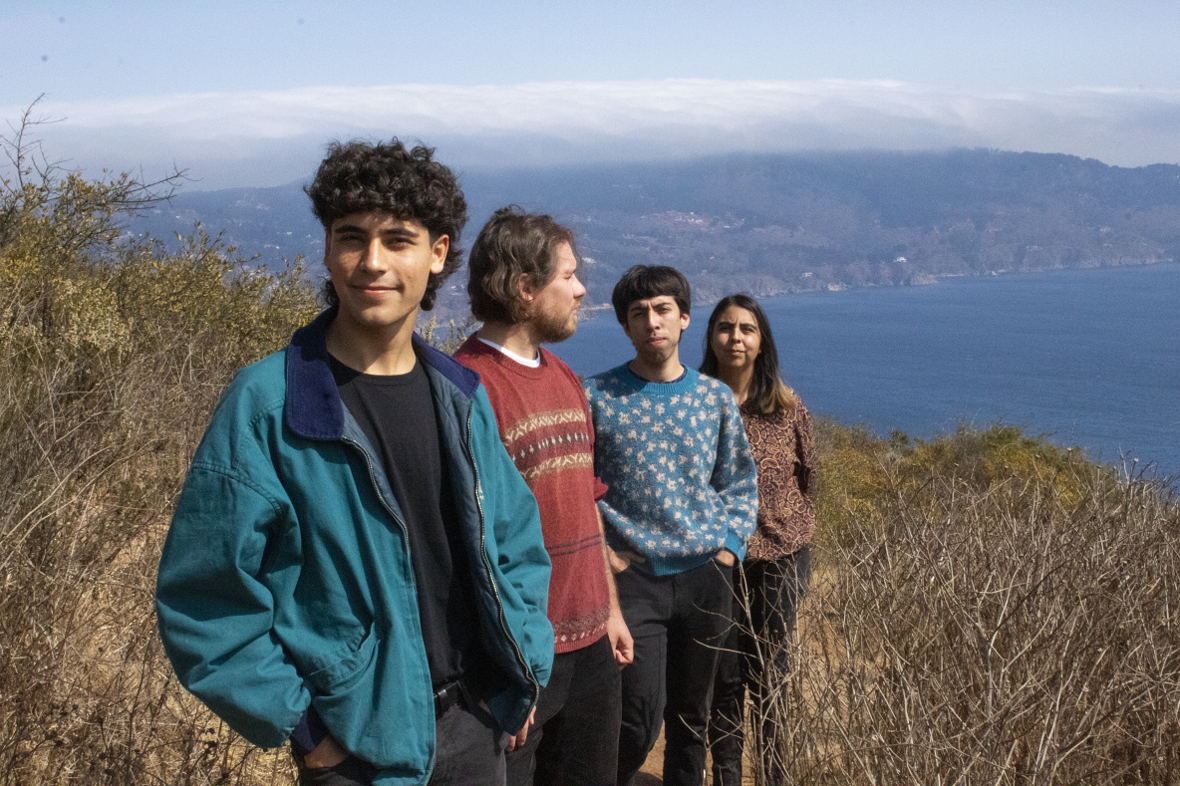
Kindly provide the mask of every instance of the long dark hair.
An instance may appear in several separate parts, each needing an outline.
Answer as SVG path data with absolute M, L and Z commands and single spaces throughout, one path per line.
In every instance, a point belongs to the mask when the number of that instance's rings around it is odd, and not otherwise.
M 768 318 L 756 300 L 746 294 L 732 294 L 719 301 L 710 315 L 704 341 L 704 358 L 699 370 L 706 374 L 720 379 L 719 364 L 711 343 L 719 316 L 730 306 L 736 306 L 749 312 L 755 317 L 760 335 L 760 350 L 754 362 L 754 371 L 746 401 L 747 408 L 762 414 L 772 414 L 782 409 L 794 410 L 797 399 L 796 394 L 780 379 L 778 356 Z

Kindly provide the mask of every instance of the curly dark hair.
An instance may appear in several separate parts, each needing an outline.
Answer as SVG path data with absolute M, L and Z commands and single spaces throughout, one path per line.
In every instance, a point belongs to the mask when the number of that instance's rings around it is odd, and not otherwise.
M 473 244 L 468 262 L 469 270 L 468 290 L 472 314 L 477 320 L 519 324 L 527 319 L 528 304 L 522 297 L 519 283 L 521 274 L 527 275 L 532 285 L 540 289 L 552 280 L 556 272 L 556 252 L 561 243 L 568 243 L 580 266 L 580 260 L 573 232 L 555 221 L 551 216 L 525 213 L 518 205 L 510 205 L 496 211 L 483 228 Z
M 418 220 L 427 230 L 432 243 L 444 234 L 450 242 L 443 272 L 430 275 L 421 304 L 422 310 L 432 310 L 438 288 L 460 265 L 462 252 L 459 246 L 460 233 L 467 220 L 467 205 L 456 178 L 449 168 L 433 160 L 434 149 L 420 145 L 409 150 L 395 137 L 388 143 L 373 144 L 364 142 L 332 143 L 311 184 L 303 189 L 312 200 L 314 213 L 327 231 L 337 219 L 353 214 L 380 211 L 403 221 Z M 340 300 L 329 278 L 321 292 L 329 306 L 337 306 Z

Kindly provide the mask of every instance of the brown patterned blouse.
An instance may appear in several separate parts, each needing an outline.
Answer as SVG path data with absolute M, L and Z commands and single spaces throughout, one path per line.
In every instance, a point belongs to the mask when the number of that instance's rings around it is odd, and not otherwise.
M 816 523 L 815 494 L 815 474 L 816 445 L 812 432 L 810 414 L 797 397 L 794 411 L 783 409 L 773 415 L 764 415 L 750 411 L 743 405 L 741 412 L 751 449 L 757 465 L 759 506 L 756 531 L 748 542 L 746 561 L 773 561 L 788 556 L 812 541 Z

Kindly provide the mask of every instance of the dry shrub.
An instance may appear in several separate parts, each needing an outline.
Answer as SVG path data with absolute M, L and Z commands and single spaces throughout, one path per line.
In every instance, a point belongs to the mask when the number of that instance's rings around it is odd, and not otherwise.
M 149 204 L 155 192 L 126 176 L 91 182 L 36 160 L 18 138 L 3 141 L 16 171 L 0 183 L 0 550 L 0 784 L 135 784 L 290 783 L 289 760 L 242 743 L 177 684 L 156 635 L 153 599 L 158 552 L 188 463 L 221 392 L 237 368 L 280 346 L 315 310 L 314 296 L 296 266 L 272 276 L 231 258 L 233 252 L 198 232 L 178 255 L 169 255 L 153 242 L 120 237 L 119 213 Z
M 969 429 L 916 446 L 896 435 L 888 442 L 824 423 L 823 509 L 847 503 L 842 526 L 817 554 L 818 567 L 791 650 L 792 671 L 773 680 L 780 687 L 772 715 L 777 739 L 767 741 L 793 782 L 813 784 L 1167 784 L 1180 782 L 1180 508 L 1167 482 L 1123 476 L 1009 428 Z M 872 483 L 843 479 L 831 462 L 857 444 L 873 460 Z M 851 522 L 870 509 L 871 526 L 858 528 Z
M 448 320 L 445 331 L 440 321 L 434 314 L 427 321 L 418 323 L 418 331 L 423 340 L 449 354 L 454 354 L 462 345 L 478 323 L 469 315 L 462 325 L 456 323 L 454 319 Z

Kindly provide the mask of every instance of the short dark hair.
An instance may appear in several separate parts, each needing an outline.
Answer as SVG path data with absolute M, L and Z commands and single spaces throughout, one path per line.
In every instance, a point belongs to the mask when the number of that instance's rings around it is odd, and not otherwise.
M 615 286 L 612 295 L 612 302 L 618 322 L 622 325 L 626 325 L 629 306 L 636 301 L 662 296 L 669 296 L 673 298 L 682 314 L 689 314 L 691 305 L 691 289 L 685 277 L 677 270 L 669 266 L 655 266 L 635 265 L 626 272 Z
M 526 320 L 528 304 L 522 297 L 519 286 L 520 275 L 527 275 L 532 285 L 539 288 L 549 283 L 555 274 L 557 249 L 563 243 L 568 243 L 580 265 L 573 232 L 555 221 L 551 216 L 527 213 L 517 205 L 510 205 L 496 211 L 484 226 L 473 244 L 468 261 L 469 273 L 468 291 L 472 314 L 477 320 L 518 324 Z
M 704 343 L 704 358 L 699 369 L 703 373 L 719 379 L 719 362 L 711 344 L 717 322 L 721 314 L 732 305 L 750 312 L 755 318 L 760 334 L 760 350 L 754 362 L 754 371 L 745 405 L 748 409 L 761 414 L 772 414 L 782 409 L 793 410 L 797 400 L 796 393 L 781 380 L 778 355 L 768 317 L 758 302 L 750 296 L 743 294 L 731 294 L 718 302 L 709 318 Z
M 388 143 L 371 144 L 366 142 L 332 143 L 311 184 L 303 189 L 312 200 L 314 213 L 328 232 L 336 220 L 356 213 L 383 212 L 403 221 L 417 220 L 427 229 L 432 243 L 445 234 L 449 239 L 449 248 L 442 272 L 430 275 L 420 307 L 425 311 L 433 308 L 438 288 L 459 267 L 461 260 L 460 233 L 467 220 L 467 205 L 456 178 L 449 168 L 433 160 L 434 149 L 421 145 L 408 149 L 395 137 Z M 329 278 L 322 292 L 329 306 L 339 305 L 339 299 Z

